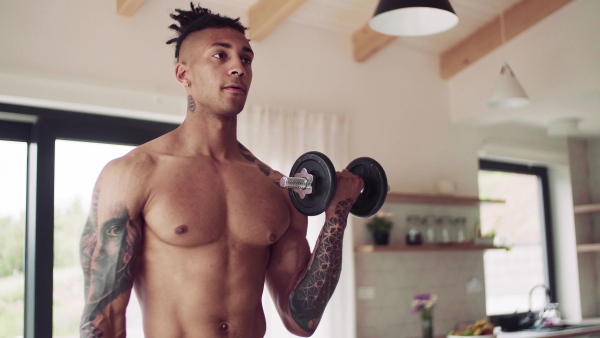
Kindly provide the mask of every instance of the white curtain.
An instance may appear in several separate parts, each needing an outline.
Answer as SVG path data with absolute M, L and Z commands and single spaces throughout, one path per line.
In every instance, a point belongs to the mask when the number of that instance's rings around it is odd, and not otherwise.
M 256 157 L 284 175 L 288 175 L 293 164 L 298 157 L 308 151 L 320 151 L 329 157 L 338 172 L 350 162 L 348 158 L 348 148 L 349 126 L 346 117 L 320 113 L 310 113 L 303 111 L 289 111 L 277 110 L 267 107 L 254 106 L 245 108 L 238 117 L 238 138 Z M 336 290 L 328 305 L 321 322 L 312 337 L 323 338 L 355 338 L 354 266 L 352 228 L 350 217 L 344 238 L 342 266 L 342 273 Z M 263 305 L 267 322 L 267 331 L 265 337 L 272 338 L 297 337 L 287 331 L 283 325 L 268 292 L 265 287 L 263 294 Z M 312 251 L 318 235 L 325 221 L 324 214 L 309 218 L 307 238 Z

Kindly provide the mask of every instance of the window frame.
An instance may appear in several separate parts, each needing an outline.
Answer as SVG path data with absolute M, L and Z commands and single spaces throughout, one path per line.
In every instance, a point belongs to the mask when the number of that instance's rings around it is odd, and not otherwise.
M 121 144 L 137 146 L 160 136 L 178 127 L 179 123 L 163 122 L 79 112 L 11 104 L 0 103 L 0 112 L 10 113 L 5 117 L 0 113 L 0 139 L 28 142 L 28 160 L 25 251 L 25 319 L 24 336 L 28 338 L 44 335 L 53 330 L 52 305 L 53 297 L 54 203 L 54 191 L 55 143 L 57 139 Z M 11 119 L 11 115 L 21 117 L 32 122 L 15 121 Z
M 548 282 L 550 302 L 557 302 L 556 281 L 555 256 L 553 237 L 552 212 L 551 211 L 549 182 L 548 175 L 548 170 L 546 166 L 520 164 L 484 159 L 479 159 L 479 170 L 497 171 L 509 173 L 526 174 L 537 176 L 540 186 L 542 214 L 541 220 L 543 223 L 542 229 L 544 239 L 542 247 L 545 259 L 545 280 Z

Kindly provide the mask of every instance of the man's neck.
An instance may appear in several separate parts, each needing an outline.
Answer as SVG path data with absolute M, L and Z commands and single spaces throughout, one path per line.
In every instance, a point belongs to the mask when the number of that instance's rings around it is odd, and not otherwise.
M 191 155 L 201 155 L 211 157 L 218 161 L 229 160 L 239 156 L 239 149 L 237 141 L 237 116 L 227 117 L 217 117 L 209 115 L 198 116 L 198 112 L 192 113 L 188 112 L 188 115 L 176 132 L 177 137 L 184 153 Z

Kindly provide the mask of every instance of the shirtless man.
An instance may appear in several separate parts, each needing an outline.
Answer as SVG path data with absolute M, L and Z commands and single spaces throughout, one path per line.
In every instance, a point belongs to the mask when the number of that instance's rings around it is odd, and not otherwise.
M 98 178 L 94 191 L 91 211 L 81 239 L 81 258 L 85 279 L 85 302 L 80 331 L 82 337 L 122 337 L 126 335 L 125 312 L 133 287 L 143 310 L 145 337 L 264 337 L 266 326 L 261 300 L 265 281 L 287 330 L 297 335 L 309 336 L 314 332 L 339 279 L 341 268 L 342 240 L 349 211 L 363 187 L 363 181 L 345 170 L 337 173 L 338 190 L 326 213 L 326 220 L 312 255 L 306 238 L 307 218 L 293 207 L 286 189 L 279 188 L 277 183 L 282 175 L 263 164 L 236 140 L 237 115 L 244 106 L 252 78 L 251 66 L 254 55 L 240 22 L 192 5 L 190 11 L 177 10 L 172 16 L 181 26 L 171 25 L 177 31 L 175 76 L 184 88 L 188 98 L 188 109 L 184 122 L 173 131 L 140 146 L 126 155 L 107 164 Z

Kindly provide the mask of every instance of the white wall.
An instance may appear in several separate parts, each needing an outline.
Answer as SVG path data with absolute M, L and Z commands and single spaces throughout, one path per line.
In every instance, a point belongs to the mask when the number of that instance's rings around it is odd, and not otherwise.
M 586 114 L 587 118 L 580 122 L 580 127 L 586 130 L 600 131 L 600 118 L 597 113 L 600 108 L 600 64 L 597 60 L 600 53 L 600 41 L 597 37 L 600 27 L 600 23 L 597 19 L 600 12 L 600 2 L 593 0 L 577 0 L 567 5 L 496 50 L 468 67 L 448 81 L 452 119 L 459 121 L 477 121 L 487 123 L 505 122 L 517 119 L 534 122 L 534 118 L 543 120 L 547 124 L 558 119 Z M 502 64 L 506 60 L 531 98 L 532 104 L 527 107 L 515 110 L 491 110 L 486 104 L 495 80 L 499 77 L 499 72 Z

